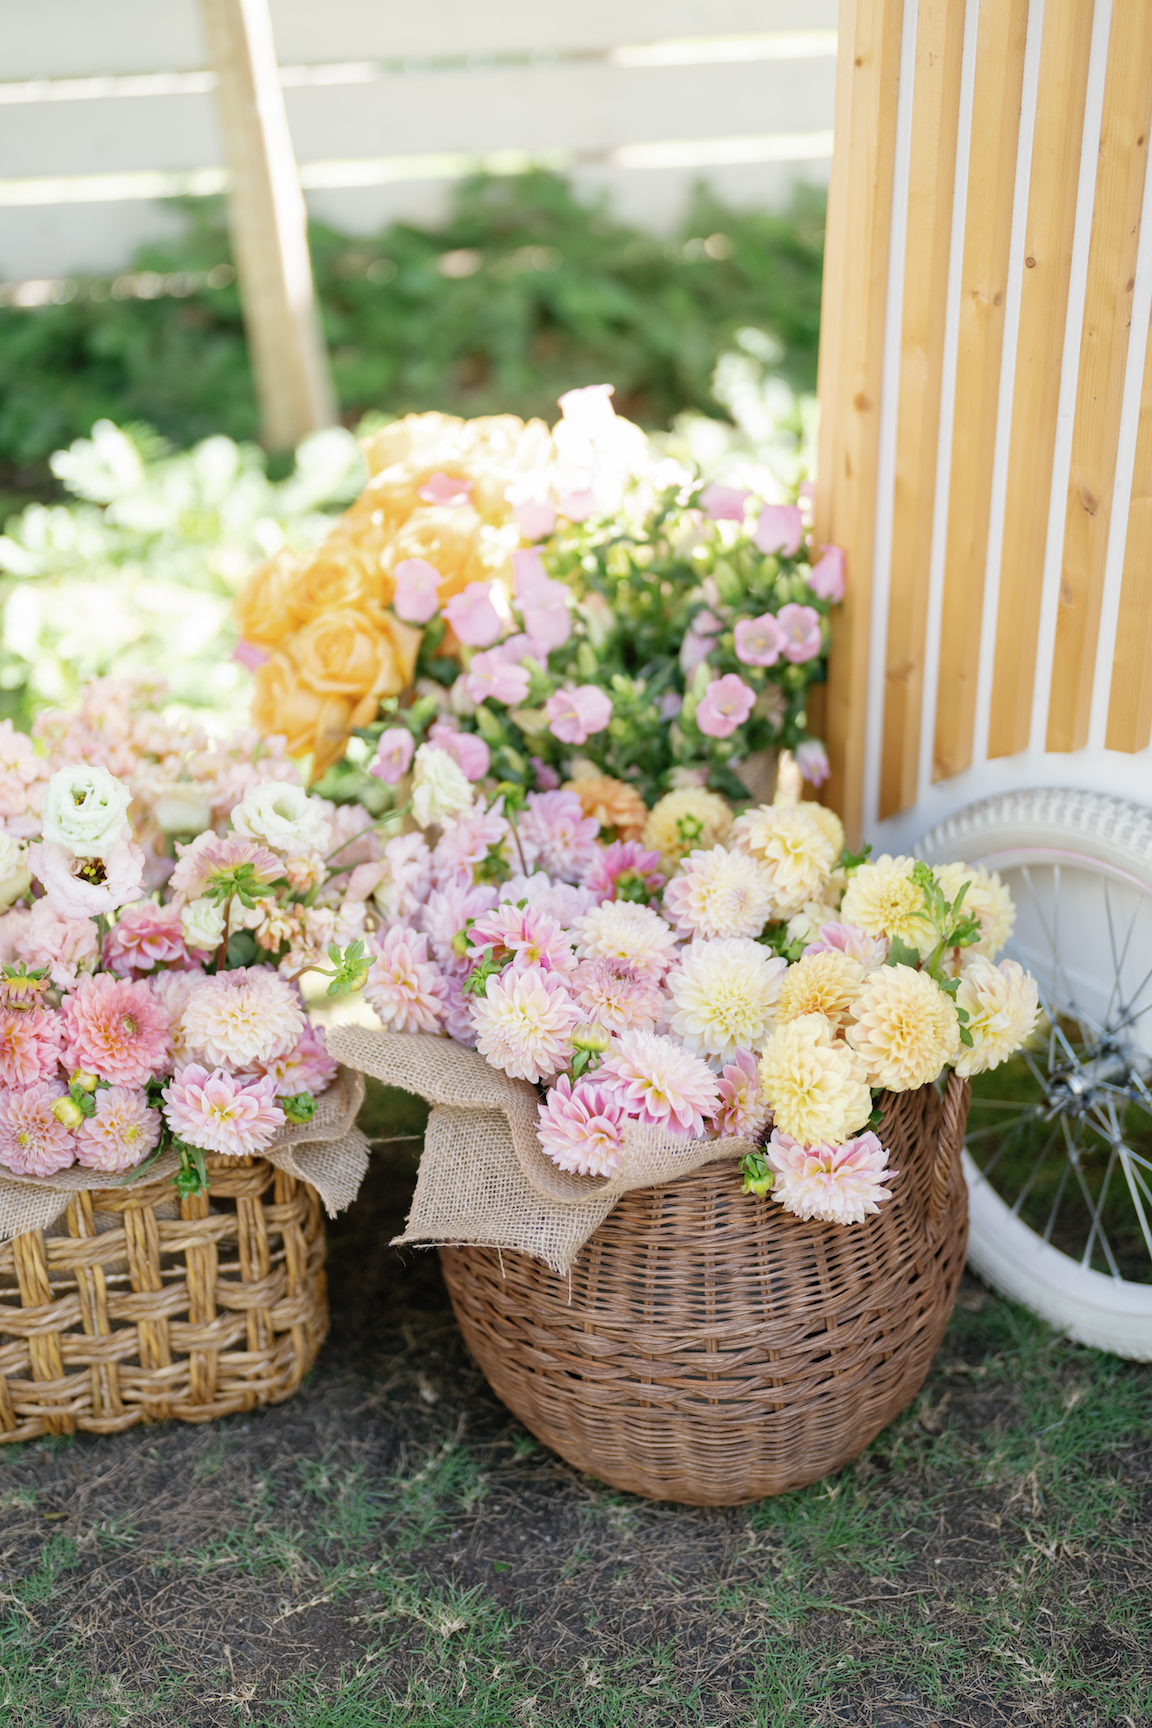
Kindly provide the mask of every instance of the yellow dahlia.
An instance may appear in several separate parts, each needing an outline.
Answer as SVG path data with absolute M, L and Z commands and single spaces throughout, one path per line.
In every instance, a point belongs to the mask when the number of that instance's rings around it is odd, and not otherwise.
M 731 846 L 756 858 L 766 871 L 770 884 L 776 918 L 789 918 L 807 902 L 819 897 L 839 853 L 824 828 L 810 813 L 811 805 L 770 805 L 748 811 L 738 818 L 733 828 Z
M 874 936 L 898 940 L 918 950 L 927 950 L 934 941 L 933 927 L 925 914 L 923 889 L 913 880 L 914 859 L 885 854 L 875 860 L 860 866 L 850 878 L 840 909 L 840 919 Z
M 956 1003 L 968 1013 L 967 1029 L 972 1038 L 972 1047 L 963 1046 L 955 1063 L 957 1074 L 967 1077 L 998 1067 L 1025 1041 L 1034 1029 L 1040 1014 L 1036 980 L 1013 960 L 1002 961 L 998 966 L 978 954 L 965 967 L 961 975 Z
M 773 1111 L 776 1127 L 804 1145 L 841 1145 L 867 1122 L 873 1106 L 863 1063 L 851 1048 L 833 1035 L 833 1026 L 820 1014 L 809 1014 L 777 1026 L 764 1047 L 760 1068 L 761 1087 Z
M 961 910 L 976 916 L 980 920 L 981 936 L 977 943 L 961 951 L 962 960 L 966 963 L 971 956 L 978 955 L 994 961 L 1009 938 L 1015 925 L 1016 909 L 1010 893 L 997 872 L 989 872 L 984 866 L 955 863 L 936 867 L 933 874 L 951 903 L 966 881 L 969 885 Z
M 954 1059 L 960 1047 L 959 1022 L 953 1000 L 926 974 L 904 965 L 878 967 L 865 976 L 846 1036 L 863 1061 L 870 1086 L 896 1091 L 911 1090 L 935 1080 L 946 1063 Z
M 845 843 L 845 833 L 843 825 L 839 817 L 834 811 L 823 805 L 812 801 L 802 801 L 794 807 L 808 815 L 818 826 L 832 845 L 834 858 L 838 858 L 844 849 Z
M 864 976 L 864 967 L 860 962 L 842 951 L 828 949 L 803 957 L 789 968 L 781 986 L 776 1013 L 777 1023 L 783 1023 L 813 1013 L 822 1015 L 838 1028 L 843 1025 L 858 995 Z
M 660 799 L 650 812 L 642 836 L 643 845 L 661 853 L 666 874 L 670 875 L 683 856 L 694 849 L 709 849 L 725 840 L 733 825 L 732 812 L 723 798 L 701 787 L 685 787 L 670 792 Z

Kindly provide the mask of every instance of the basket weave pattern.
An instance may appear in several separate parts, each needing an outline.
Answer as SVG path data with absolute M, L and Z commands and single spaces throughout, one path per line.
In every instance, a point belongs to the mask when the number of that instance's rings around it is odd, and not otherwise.
M 328 1328 L 323 1214 L 315 1188 L 261 1159 L 206 1156 L 209 1192 L 176 1203 L 169 1180 L 102 1191 L 80 1190 L 71 1197 L 61 1235 L 30 1230 L 0 1245 L 0 1442 L 74 1431 L 117 1432 L 139 1423 L 169 1419 L 200 1422 L 289 1397 L 315 1358 Z
M 736 1164 L 711 1163 L 672 1184 L 628 1193 L 582 1249 L 568 1280 L 528 1255 L 477 1247 L 441 1248 L 444 1275 L 466 1343 L 498 1396 L 538 1438 L 570 1462 L 615 1487 L 656 1499 L 716 1505 L 741 1503 L 817 1481 L 855 1457 L 914 1397 L 927 1374 L 952 1310 L 965 1256 L 968 1201 L 959 1156 L 968 1101 L 968 1085 L 951 1074 L 943 1100 L 933 1087 L 887 1097 L 881 1136 L 899 1175 L 880 1213 L 850 1227 L 800 1221 L 772 1202 L 743 1197 Z

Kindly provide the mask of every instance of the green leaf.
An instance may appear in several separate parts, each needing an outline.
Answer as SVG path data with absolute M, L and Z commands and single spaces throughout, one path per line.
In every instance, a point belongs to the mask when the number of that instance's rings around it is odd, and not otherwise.
M 891 938 L 889 954 L 885 964 L 891 966 L 901 964 L 916 968 L 920 966 L 920 956 L 918 950 L 905 943 L 900 938 Z

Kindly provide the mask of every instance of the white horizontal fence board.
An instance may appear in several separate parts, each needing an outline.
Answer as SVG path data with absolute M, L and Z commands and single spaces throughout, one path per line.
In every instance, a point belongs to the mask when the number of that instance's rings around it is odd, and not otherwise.
M 197 69 L 207 64 L 195 0 L 0 0 L 0 77 L 5 80 L 76 77 L 106 74 Z

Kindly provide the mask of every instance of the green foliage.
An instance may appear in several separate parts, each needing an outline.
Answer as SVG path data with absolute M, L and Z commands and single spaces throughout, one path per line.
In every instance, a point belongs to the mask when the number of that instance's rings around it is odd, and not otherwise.
M 823 242 L 823 195 L 803 190 L 788 215 L 731 211 L 702 188 L 696 192 L 678 236 L 669 243 L 614 219 L 603 203 L 584 204 L 563 179 L 543 172 L 506 179 L 480 177 L 460 184 L 448 219 L 435 227 L 396 222 L 376 237 L 354 238 L 314 223 L 311 235 L 314 268 L 342 412 L 351 424 L 368 408 L 396 413 L 433 408 L 466 414 L 505 412 L 553 417 L 557 394 L 580 384 L 614 379 L 618 410 L 648 426 L 666 425 L 685 408 L 715 413 L 710 381 L 717 358 L 743 326 L 755 325 L 777 352 L 779 371 L 799 389 L 814 386 Z M 113 298 L 106 284 L 82 280 L 68 304 L 0 309 L 0 463 L 36 464 L 102 419 L 146 422 L 183 446 L 220 431 L 241 442 L 256 436 L 257 417 L 237 286 L 218 268 L 231 258 L 222 209 L 215 201 L 188 200 L 182 236 L 142 247 L 133 264 L 149 286 L 175 278 L 180 296 Z M 226 285 L 207 287 L 208 272 Z

